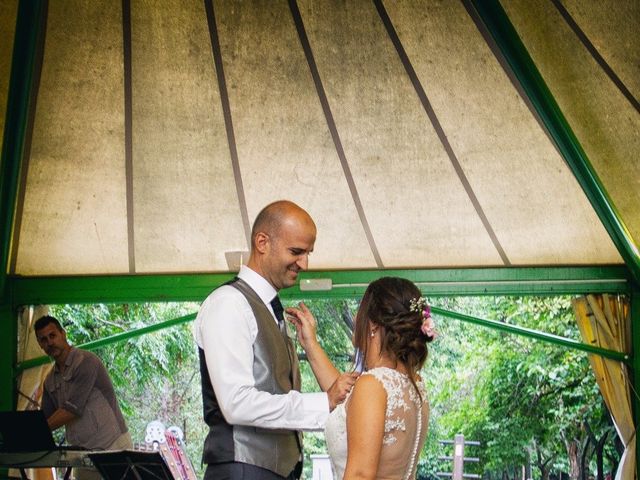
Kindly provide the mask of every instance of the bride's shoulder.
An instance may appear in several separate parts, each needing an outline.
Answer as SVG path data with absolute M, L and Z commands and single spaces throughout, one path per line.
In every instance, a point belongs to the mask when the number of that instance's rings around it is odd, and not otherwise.
M 369 375 L 381 381 L 389 381 L 387 380 L 401 381 L 408 378 L 405 374 L 398 371 L 392 368 L 386 367 L 377 367 L 372 369 L 365 371 L 361 376 Z
M 361 374 L 357 379 L 355 385 L 356 386 L 359 384 L 373 384 L 380 383 L 381 379 L 386 375 L 379 367 L 374 369 L 368 370 L 361 373 Z
M 362 403 L 370 405 L 378 401 L 382 404 L 386 403 L 387 390 L 383 382 L 373 375 L 363 373 L 357 380 L 345 404 L 346 408 L 350 411 L 353 405 Z
M 380 384 L 386 391 L 397 389 L 403 386 L 408 379 L 403 373 L 401 373 L 394 369 L 386 367 L 376 367 L 365 372 L 360 376 L 356 385 L 362 380 L 368 378 L 373 382 Z

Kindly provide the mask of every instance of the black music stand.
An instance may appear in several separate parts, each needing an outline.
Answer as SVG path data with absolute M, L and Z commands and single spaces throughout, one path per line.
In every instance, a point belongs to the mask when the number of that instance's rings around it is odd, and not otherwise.
M 88 455 L 95 467 L 106 480 L 175 480 L 171 472 L 164 459 L 158 451 L 149 452 L 143 451 L 124 450 L 122 451 L 108 451 L 91 453 Z

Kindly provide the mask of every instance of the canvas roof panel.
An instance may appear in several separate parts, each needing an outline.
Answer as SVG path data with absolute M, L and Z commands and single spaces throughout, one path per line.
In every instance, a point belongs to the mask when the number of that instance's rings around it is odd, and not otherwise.
M 16 269 L 24 274 L 66 274 L 118 272 L 126 271 L 127 257 L 126 215 L 125 198 L 122 64 L 119 60 L 122 46 L 118 5 L 101 5 L 83 2 L 52 2 L 49 7 L 46 43 L 27 174 L 27 179 Z
M 318 225 L 318 237 L 311 263 L 314 269 L 350 269 L 622 264 L 622 257 L 589 199 L 572 165 L 568 164 L 470 2 L 230 1 L 191 3 L 150 1 L 123 3 L 70 1 L 48 3 L 42 61 L 34 67 L 40 74 L 30 94 L 36 113 L 27 135 L 9 271 L 15 275 L 54 275 L 228 272 L 227 253 L 247 250 L 251 223 L 262 206 L 285 197 L 308 209 Z M 640 74 L 637 2 L 564 2 L 505 0 L 504 9 L 585 152 L 585 168 L 592 166 L 612 207 L 611 216 L 630 232 L 634 249 L 640 236 L 639 111 L 637 104 Z M 5 5 L 0 12 L 4 32 L 17 14 Z M 7 50 L 0 50 L 0 72 L 8 76 Z

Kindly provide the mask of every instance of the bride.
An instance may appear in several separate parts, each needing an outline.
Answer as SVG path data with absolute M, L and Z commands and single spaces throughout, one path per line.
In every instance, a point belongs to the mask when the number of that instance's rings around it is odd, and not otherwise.
M 427 345 L 435 335 L 429 307 L 414 284 L 406 279 L 385 276 L 371 283 L 366 290 L 356 315 L 353 338 L 354 345 L 364 361 L 364 370 L 347 399 L 330 414 L 324 431 L 335 479 L 415 479 L 418 456 L 425 441 L 429 415 L 429 406 L 419 372 L 427 357 Z M 316 320 L 303 302 L 296 308 L 288 308 L 289 319 L 296 327 L 298 338 L 308 357 L 321 387 L 325 391 L 340 375 L 319 344 L 316 337 Z

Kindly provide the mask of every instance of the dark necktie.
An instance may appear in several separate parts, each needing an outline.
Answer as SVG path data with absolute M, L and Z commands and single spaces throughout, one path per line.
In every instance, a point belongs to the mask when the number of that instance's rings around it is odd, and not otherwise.
M 278 321 L 278 324 L 281 331 L 284 331 L 284 318 L 283 314 L 284 310 L 280 300 L 277 294 L 270 303 L 273 309 L 275 316 Z

